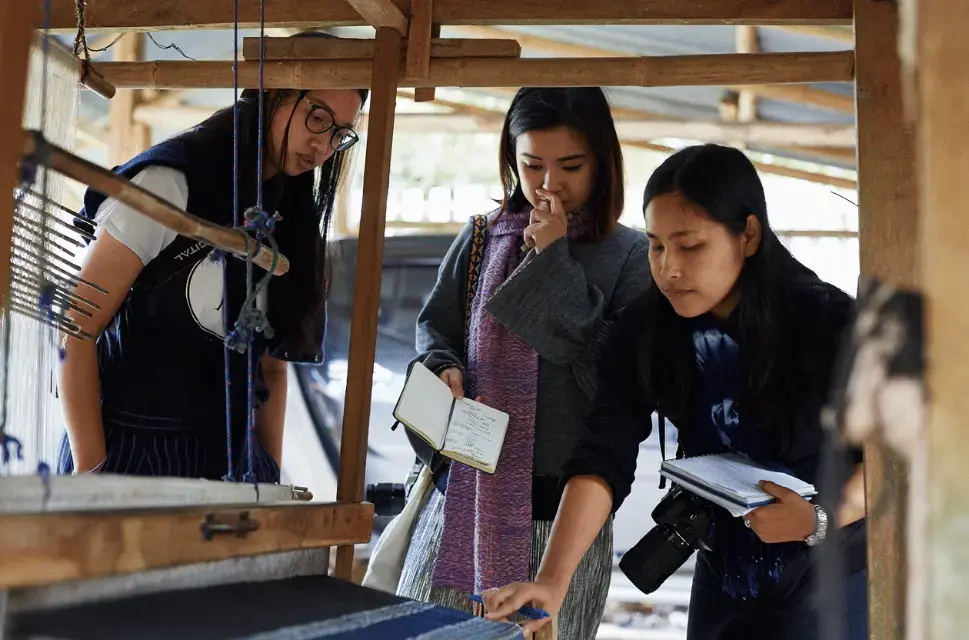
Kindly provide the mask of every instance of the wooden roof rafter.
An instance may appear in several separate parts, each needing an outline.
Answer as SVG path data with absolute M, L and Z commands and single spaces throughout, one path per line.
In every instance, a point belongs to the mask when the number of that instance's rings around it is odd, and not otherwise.
M 472 2 L 468 0 L 435 0 L 431 17 L 434 23 L 451 25 L 574 24 L 606 24 L 703 25 L 729 24 L 788 25 L 850 25 L 852 21 L 852 0 L 725 0 L 689 3 L 673 0 L 570 0 L 563 2 L 551 2 L 547 0 L 490 0 L 486 2 Z M 194 0 L 87 0 L 87 31 L 121 30 L 210 29 L 227 28 L 233 24 L 234 13 L 232 3 L 199 2 Z M 275 0 L 266 5 L 266 27 L 373 26 L 346 0 L 309 3 L 302 0 Z M 52 30 L 71 34 L 77 28 L 73 0 L 52 0 Z M 239 0 L 240 27 L 251 28 L 260 25 L 259 0 Z M 410 0 L 392 0 L 402 15 L 409 15 Z M 353 0 L 354 5 L 375 4 L 372 0 Z
M 400 72 L 399 87 L 637 86 L 641 87 L 750 85 L 819 82 L 849 82 L 853 80 L 854 58 L 852 51 L 832 52 L 686 55 L 580 59 L 562 58 L 484 59 L 478 58 L 431 59 L 427 79 L 407 78 Z M 99 66 L 106 78 L 118 88 L 192 89 L 191 88 L 232 88 L 232 60 L 227 61 L 104 63 Z M 334 61 L 265 62 L 263 83 L 266 88 L 315 88 L 348 89 L 370 87 L 374 65 L 370 61 L 340 60 Z M 240 87 L 258 87 L 259 62 L 240 62 L 238 66 Z
M 635 55 L 627 51 L 604 49 L 583 44 L 561 41 L 553 39 L 490 26 L 448 26 L 449 33 L 467 37 L 486 38 L 515 38 L 524 49 L 533 49 L 544 52 L 548 55 L 583 58 L 602 57 L 618 57 Z M 768 84 L 748 85 L 738 84 L 726 87 L 738 91 L 747 91 L 758 97 L 804 104 L 853 115 L 855 110 L 853 95 L 842 95 L 800 84 Z

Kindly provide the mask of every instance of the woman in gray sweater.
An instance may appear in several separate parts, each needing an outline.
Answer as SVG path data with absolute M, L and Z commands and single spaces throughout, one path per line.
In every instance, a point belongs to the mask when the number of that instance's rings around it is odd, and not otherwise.
M 436 284 L 417 322 L 418 360 L 448 383 L 457 397 L 467 394 L 510 414 L 510 423 L 494 475 L 436 456 L 418 437 L 408 435 L 419 457 L 433 469 L 437 490 L 430 491 L 414 529 L 397 594 L 471 611 L 468 595 L 534 576 L 548 540 L 560 498 L 559 474 L 579 435 L 596 390 L 598 361 L 613 314 L 644 292 L 648 281 L 648 244 L 644 234 L 618 224 L 624 201 L 621 149 L 608 104 L 600 88 L 546 89 L 524 88 L 514 97 L 503 127 L 500 151 L 501 178 L 506 196 L 499 210 L 487 216 L 483 247 L 475 241 L 474 220 L 460 233 L 443 262 Z M 608 521 L 583 560 L 559 615 L 560 637 L 570 640 L 594 639 L 604 606 L 612 565 L 612 529 Z M 477 283 L 469 296 L 469 272 L 476 267 Z

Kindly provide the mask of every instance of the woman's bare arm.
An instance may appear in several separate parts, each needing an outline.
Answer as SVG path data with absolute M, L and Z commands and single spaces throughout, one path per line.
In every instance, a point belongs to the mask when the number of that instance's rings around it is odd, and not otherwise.
M 141 260 L 135 253 L 108 233 L 104 231 L 91 246 L 80 273 L 80 277 L 100 286 L 110 292 L 106 296 L 95 292 L 80 284 L 76 290 L 78 294 L 97 303 L 101 309 L 91 311 L 93 317 L 89 318 L 72 310 L 65 314 L 74 320 L 82 330 L 95 338 L 83 341 L 63 336 L 62 343 L 66 353 L 59 372 L 59 392 L 65 415 L 75 471 L 79 473 L 91 470 L 104 460 L 106 453 L 101 407 L 101 393 L 96 340 L 116 313 L 143 267 Z

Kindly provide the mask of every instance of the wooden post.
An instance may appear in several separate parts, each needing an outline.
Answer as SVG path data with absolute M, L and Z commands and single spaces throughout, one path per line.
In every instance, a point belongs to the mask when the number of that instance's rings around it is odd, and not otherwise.
M 909 639 L 952 640 L 965 638 L 969 617 L 966 594 L 969 583 L 969 398 L 969 305 L 967 278 L 969 271 L 969 110 L 969 14 L 964 5 L 944 0 L 917 0 L 904 6 L 903 48 L 907 70 L 916 71 L 907 85 L 915 94 L 908 103 L 916 113 L 916 175 L 922 247 L 921 257 L 926 339 L 927 430 L 923 465 L 919 455 L 913 462 L 913 480 L 917 493 L 912 499 L 926 510 L 926 519 L 916 519 L 918 556 L 925 561 L 912 565 L 923 594 L 910 589 L 910 617 L 919 618 L 916 625 L 910 625 Z
M 749 25 L 739 25 L 736 29 L 735 35 L 736 53 L 756 53 L 760 51 L 757 27 Z M 738 121 L 742 123 L 754 122 L 757 118 L 757 95 L 748 89 L 744 89 L 739 92 L 738 105 Z
M 0 84 L 4 92 L 4 99 L 0 101 L 0 309 L 4 309 L 9 285 L 9 269 L 13 227 L 13 192 L 19 181 L 18 163 L 24 149 L 24 138 L 22 126 L 31 47 L 35 39 L 34 22 L 35 14 L 14 2 L 2 2 L 0 6 Z
M 143 150 L 138 148 L 144 141 L 146 135 L 144 123 L 135 123 L 134 112 L 140 101 L 140 90 L 127 90 L 116 94 L 109 104 L 109 166 L 121 165 Z M 113 48 L 115 55 L 114 60 L 118 62 L 135 62 L 141 60 L 144 43 L 144 33 L 127 33 Z
M 346 395 L 341 443 L 341 457 L 336 500 L 344 504 L 363 501 L 377 323 L 380 298 L 384 237 L 394 122 L 401 40 L 400 32 L 388 27 L 382 27 L 377 30 L 373 61 L 373 75 L 370 112 L 368 123 L 362 211 L 359 229 Z M 335 573 L 339 577 L 350 580 L 354 550 L 352 546 L 338 547 Z
M 914 174 L 914 135 L 904 116 L 901 92 L 901 71 L 896 45 L 898 29 L 897 7 L 894 3 L 877 0 L 855 0 L 856 66 L 856 103 L 857 107 L 860 256 L 861 273 L 900 287 L 915 287 L 919 280 L 919 241 Z M 865 448 L 865 469 L 868 539 L 869 616 L 870 638 L 874 640 L 901 640 L 904 636 L 906 568 L 905 529 L 908 490 L 906 465 L 898 455 L 885 447 L 870 443 Z M 880 512 L 871 513 L 877 504 Z

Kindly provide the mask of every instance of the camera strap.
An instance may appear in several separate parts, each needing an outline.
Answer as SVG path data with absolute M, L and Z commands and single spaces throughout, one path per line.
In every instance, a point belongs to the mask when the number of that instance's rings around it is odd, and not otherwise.
M 658 414 L 658 429 L 659 443 L 662 462 L 665 462 L 666 458 L 666 417 L 662 414 Z M 666 485 L 666 477 L 661 474 L 660 475 L 659 489 L 665 489 Z

